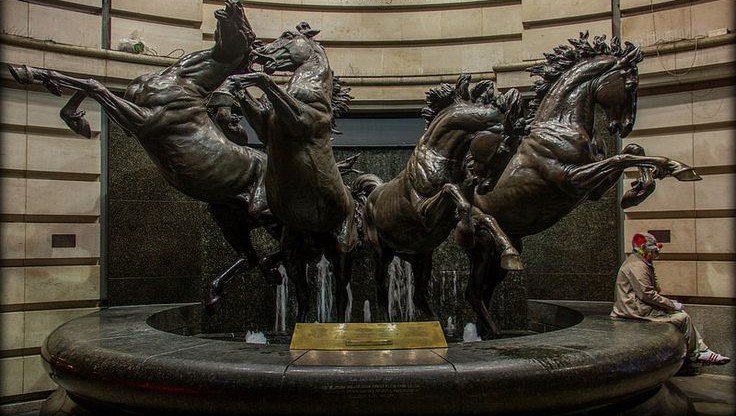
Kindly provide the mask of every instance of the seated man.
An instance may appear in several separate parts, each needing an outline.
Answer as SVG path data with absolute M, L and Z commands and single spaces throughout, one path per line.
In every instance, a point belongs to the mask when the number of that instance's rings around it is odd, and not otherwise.
M 692 322 L 691 318 L 683 309 L 683 304 L 661 295 L 654 271 L 653 260 L 659 255 L 662 245 L 656 241 L 655 237 L 648 233 L 636 233 L 632 239 L 633 251 L 627 258 L 620 268 L 617 276 L 615 292 L 615 300 L 611 316 L 615 318 L 632 318 L 673 323 L 681 331 L 685 339 L 688 359 L 693 362 L 721 365 L 728 363 L 730 358 L 714 352 L 708 349 Z

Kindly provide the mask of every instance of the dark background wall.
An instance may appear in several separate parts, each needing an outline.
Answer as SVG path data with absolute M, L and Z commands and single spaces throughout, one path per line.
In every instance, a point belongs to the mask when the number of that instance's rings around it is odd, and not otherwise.
M 120 305 L 201 301 L 208 282 L 235 259 L 235 254 L 222 237 L 203 203 L 188 198 L 169 186 L 163 179 L 140 145 L 114 125 L 110 128 L 109 164 L 108 295 L 110 305 Z M 527 298 L 548 299 L 611 300 L 615 275 L 618 264 L 617 215 L 615 192 L 611 192 L 600 201 L 584 203 L 559 223 L 543 233 L 525 238 L 523 255 L 526 271 L 510 274 L 497 292 L 494 311 L 503 328 L 519 329 L 525 326 L 525 302 Z M 444 326 L 451 315 L 462 332 L 462 323 L 473 321 L 473 315 L 463 298 L 468 266 L 467 258 L 450 237 L 435 253 L 433 282 L 430 288 L 436 312 Z M 266 329 L 274 327 L 276 286 L 270 285 L 258 272 L 249 272 L 235 279 L 228 289 L 221 317 L 237 330 Z M 413 148 L 405 146 L 339 147 L 334 151 L 338 160 L 359 152 L 361 156 L 355 167 L 360 170 L 374 173 L 387 180 L 398 174 L 404 167 Z M 353 294 L 353 320 L 362 321 L 364 300 L 375 306 L 375 289 L 371 280 L 373 264 L 364 252 L 356 257 L 351 287 Z M 263 233 L 257 233 L 258 247 L 264 254 L 276 248 L 275 241 Z M 403 137 L 418 137 L 422 125 L 414 119 L 404 125 L 407 130 Z M 317 287 L 312 283 L 313 304 L 310 319 L 316 319 Z M 364 131 L 371 126 L 363 121 L 354 124 Z M 296 309 L 292 295 L 289 308 L 291 316 Z M 350 137 L 350 127 L 339 126 Z

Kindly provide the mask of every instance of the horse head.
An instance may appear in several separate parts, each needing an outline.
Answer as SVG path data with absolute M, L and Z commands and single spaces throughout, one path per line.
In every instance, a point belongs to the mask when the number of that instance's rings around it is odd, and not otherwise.
M 529 121 L 546 119 L 565 112 L 583 111 L 589 115 L 593 114 L 595 104 L 599 104 L 604 108 L 611 132 L 625 137 L 632 130 L 635 118 L 638 87 L 638 77 L 637 64 L 643 59 L 640 49 L 627 42 L 622 49 L 618 38 L 612 39 L 610 47 L 605 41 L 605 36 L 596 36 L 591 46 L 586 32 L 580 34 L 579 39 L 568 39 L 571 45 L 561 45 L 555 48 L 552 53 L 545 53 L 545 61 L 528 69 L 532 74 L 540 77 L 533 86 L 535 97 L 530 103 L 530 112 Z M 593 99 L 582 98 L 586 96 Z
M 255 35 L 245 15 L 242 5 L 239 0 L 225 0 L 225 8 L 215 11 L 214 15 L 217 21 L 217 27 L 214 34 L 215 42 L 213 57 L 216 61 L 228 63 L 241 56 L 245 59 L 249 56 L 250 50 L 255 39 Z
M 319 54 L 322 49 L 313 39 L 320 31 L 312 29 L 307 23 L 303 22 L 296 26 L 297 31 L 285 31 L 281 36 L 270 43 L 253 50 L 253 62 L 259 64 L 263 65 L 263 71 L 270 74 L 276 71 L 286 71 L 293 72 L 305 63 L 316 54 Z
M 603 108 L 609 123 L 608 128 L 611 134 L 618 134 L 622 137 L 626 137 L 632 130 L 635 122 L 639 79 L 637 65 L 643 58 L 640 49 L 627 42 L 624 51 L 612 68 L 594 81 L 594 100 Z M 617 44 L 617 39 L 611 43 Z

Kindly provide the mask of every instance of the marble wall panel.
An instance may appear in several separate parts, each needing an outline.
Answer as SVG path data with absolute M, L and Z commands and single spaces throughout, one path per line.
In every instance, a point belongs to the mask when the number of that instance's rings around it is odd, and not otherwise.
M 459 73 L 466 68 L 462 68 L 463 60 L 463 52 L 465 48 L 451 48 L 444 46 L 426 46 L 428 47 L 417 48 L 421 54 L 421 71 L 426 74 L 446 74 Z
M 28 25 L 29 5 L 30 3 L 18 0 L 5 0 L 0 3 L 0 15 L 6 17 L 6 18 L 0 19 L 0 27 L 3 33 L 19 36 L 28 37 L 29 35 Z M 7 17 L 12 15 L 12 19 Z
M 6 350 L 19 349 L 23 348 L 24 330 L 24 312 L 4 312 L 0 314 L 0 350 Z
M 697 272 L 695 262 L 659 260 L 655 262 L 655 267 L 657 279 L 662 289 L 663 294 L 669 296 L 697 296 Z
M 158 56 L 165 56 L 170 55 L 178 58 L 184 54 L 202 50 L 202 31 L 198 28 L 184 27 L 139 20 L 135 20 L 113 16 L 111 23 L 111 41 L 113 49 L 118 49 L 118 45 L 121 39 L 130 38 L 133 32 L 137 32 L 145 45 L 155 51 Z
M 26 223 L 25 253 L 25 257 L 29 259 L 70 258 L 94 258 L 99 257 L 100 227 L 98 223 Z M 76 234 L 76 247 L 70 248 L 51 247 L 52 234 Z
M 100 210 L 100 182 L 49 180 L 29 179 L 27 187 L 27 214 L 32 215 L 76 215 L 99 216 Z
M 736 134 L 732 128 L 703 131 L 697 131 L 693 133 L 694 143 L 694 164 L 697 166 L 713 166 L 736 165 Z
M 578 16 L 585 16 L 608 12 L 611 12 L 611 2 L 607 0 L 594 0 L 590 1 L 582 0 L 522 0 L 522 8 L 523 12 L 522 17 L 524 22 L 531 22 L 571 18 Z
M 693 112 L 691 102 L 692 97 L 690 92 L 673 93 L 639 97 L 637 111 L 636 130 L 678 126 L 690 126 L 693 122 Z
M 108 65 L 106 69 L 106 77 L 114 79 L 125 80 L 132 80 L 142 75 L 158 71 L 165 68 L 158 66 L 134 63 L 121 62 L 117 62 L 113 65 Z
M 631 252 L 631 241 L 635 233 L 640 232 L 645 232 L 649 230 L 670 230 L 671 234 L 671 242 L 667 243 L 663 243 L 663 253 L 690 253 L 701 252 L 700 244 L 696 245 L 696 219 L 648 219 L 634 220 L 626 219 L 624 222 L 624 229 L 623 246 L 626 252 Z
M 694 183 L 695 195 L 695 206 L 697 210 L 718 209 L 732 209 L 736 208 L 736 180 L 736 174 L 720 174 L 718 175 L 708 175 L 704 176 L 703 180 Z
M 202 0 L 159 0 L 155 1 L 145 0 L 115 0 L 111 5 L 111 11 L 123 11 L 137 14 L 160 17 L 172 18 L 194 22 L 199 22 L 202 17 Z M 224 7 L 220 4 L 219 8 Z
M 84 308 L 80 309 L 62 309 L 35 311 L 28 311 L 24 312 L 25 316 L 24 347 L 27 348 L 40 347 L 46 336 L 59 326 L 68 321 L 77 317 L 89 314 L 98 310 L 97 308 Z
M 666 42 L 697 37 L 707 35 L 708 31 L 720 28 L 734 28 L 734 2 L 727 0 L 719 0 L 703 2 L 683 3 L 674 7 L 657 10 L 652 13 L 643 13 L 622 17 L 621 29 L 623 38 L 642 46 L 652 45 L 658 42 Z
M 736 86 L 728 86 L 702 90 L 696 90 L 692 92 L 692 114 L 693 124 L 701 124 L 723 122 L 736 120 Z
M 68 96 L 59 97 L 45 92 L 28 91 L 28 112 L 27 125 L 52 128 L 68 131 L 68 127 L 59 116 L 59 111 L 69 100 Z M 86 112 L 85 118 L 89 121 L 91 130 L 97 132 L 100 130 L 100 114 L 101 110 L 99 104 L 93 100 L 87 99 L 81 104 L 80 109 Z
M 0 222 L 0 258 L 5 259 L 23 259 L 25 256 L 26 225 L 23 223 L 18 223 Z
M 442 15 L 440 24 L 441 30 L 441 38 L 452 38 L 475 37 L 480 36 L 482 32 L 483 23 L 481 10 L 472 9 L 462 9 L 441 11 Z
M 0 267 L 0 287 L 3 287 L 0 291 L 0 305 L 16 304 L 20 304 L 24 302 L 25 294 L 25 268 L 21 267 Z
M 91 300 L 96 300 L 100 298 L 100 267 L 96 265 L 82 265 L 78 266 L 58 266 L 26 267 L 25 272 L 25 303 L 53 302 L 60 301 Z
M 24 90 L 9 88 L 3 88 L 2 98 L 0 96 L 0 123 L 24 126 L 27 124 L 27 101 L 28 93 Z
M 637 206 L 627 209 L 626 212 L 657 211 L 674 211 L 693 210 L 695 206 L 694 182 L 680 182 L 670 176 L 664 179 L 657 181 L 655 192 Z M 628 190 L 628 184 L 626 181 L 625 185 Z
M 382 50 L 382 68 L 379 69 L 379 73 L 385 75 L 400 75 L 409 76 L 423 73 L 422 55 L 420 48 L 387 48 Z
M 98 175 L 101 169 L 100 142 L 97 138 L 91 140 L 58 136 L 30 134 L 28 138 L 28 170 L 43 172 L 53 172 L 78 173 Z
M 402 13 L 400 16 L 401 20 L 400 24 L 402 39 L 408 40 L 427 39 L 435 39 L 440 37 L 441 31 L 441 23 L 442 17 L 441 12 L 433 11 L 424 12 Z M 383 14 L 377 14 L 378 18 Z
M 108 61 L 97 58 L 45 51 L 44 54 L 44 62 L 43 67 L 46 68 L 64 72 L 64 73 L 83 74 L 84 78 L 93 77 L 99 78 L 105 76 Z
M 633 143 L 638 144 L 644 148 L 647 155 L 655 156 L 663 156 L 677 160 L 693 166 L 693 135 L 690 131 L 684 133 L 676 133 L 664 135 L 627 137 L 623 141 L 623 146 Z
M 570 24 L 562 26 L 531 28 L 524 30 L 522 34 L 523 48 L 522 60 L 528 60 L 543 59 L 543 53 L 551 52 L 553 48 L 561 44 L 567 44 L 567 39 L 572 38 L 578 38 L 580 32 L 589 31 L 591 39 L 595 36 L 605 34 L 609 39 L 611 34 L 611 24 L 610 19 L 604 19 Z
M 99 15 L 78 12 L 55 7 L 36 4 L 29 4 L 29 36 L 36 39 L 45 40 L 52 40 L 56 42 L 98 49 L 101 45 L 101 20 Z
M 736 297 L 736 262 L 718 261 L 697 261 L 697 284 L 698 296 L 715 297 Z
M 508 4 L 482 8 L 482 35 L 519 34 L 523 31 L 523 27 L 521 15 L 522 13 L 522 6 L 518 4 Z
M 736 248 L 734 230 L 736 230 L 736 218 L 696 218 L 696 244 L 698 253 L 736 253 Z
M 49 376 L 48 373 L 43 366 L 43 360 L 40 355 L 24 356 L 23 359 L 23 393 L 25 394 L 37 392 L 54 390 L 58 387 Z
M 0 60 L 5 63 L 22 64 L 33 66 L 44 67 L 44 53 L 43 51 L 8 45 L 3 45 L 3 52 L 0 56 Z M 0 6 L 6 4 L 5 2 L 0 2 Z M 2 19 L 2 21 L 11 20 L 9 19 Z M 10 3 L 10 1 L 6 2 Z
M 5 396 L 18 395 L 23 393 L 23 357 L 14 357 L 12 358 L 4 358 L 0 359 L 0 396 L 4 397 Z
M 27 139 L 26 134 L 4 131 L 0 131 L 0 168 L 4 169 L 21 170 L 26 170 L 26 165 Z
M 376 13 L 360 13 L 359 33 L 349 38 L 346 37 L 342 39 L 351 39 L 358 38 L 363 41 L 374 41 L 397 40 L 404 39 L 404 29 L 403 25 L 406 21 L 411 27 L 414 19 L 409 18 L 408 22 L 404 19 L 408 17 L 402 14 Z M 325 27 L 330 25 L 332 19 L 324 21 Z M 328 37 L 322 37 L 319 39 L 328 39 Z
M 0 177 L 0 188 L 2 191 L 0 194 L 0 214 L 8 214 L 21 215 L 26 213 L 26 178 L 18 178 Z

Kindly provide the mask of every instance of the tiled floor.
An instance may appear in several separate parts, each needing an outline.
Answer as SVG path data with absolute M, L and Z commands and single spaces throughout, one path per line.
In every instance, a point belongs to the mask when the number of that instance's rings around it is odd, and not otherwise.
M 684 392 L 693 401 L 697 416 L 731 416 L 736 415 L 736 378 L 727 376 L 702 374 L 695 376 L 677 376 L 672 379 L 673 383 Z M 0 415 L 15 416 L 38 416 L 38 409 L 43 401 L 37 401 L 20 405 L 11 406 L 5 405 L 0 407 Z

